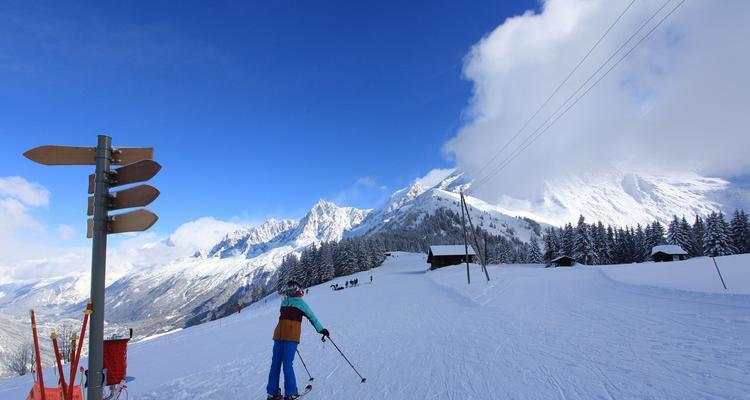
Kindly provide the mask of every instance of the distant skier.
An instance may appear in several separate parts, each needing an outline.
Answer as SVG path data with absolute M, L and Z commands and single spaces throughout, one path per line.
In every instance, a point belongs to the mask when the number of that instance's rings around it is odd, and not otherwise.
M 371 274 L 370 276 L 370 283 L 371 285 L 373 281 L 373 277 Z
M 279 321 L 275 329 L 273 338 L 274 342 L 272 362 L 267 385 L 268 400 L 293 400 L 299 397 L 293 366 L 296 350 L 300 341 L 302 316 L 306 317 L 313 325 L 318 333 L 325 337 L 329 336 L 328 330 L 323 327 L 307 304 L 302 298 L 304 294 L 304 290 L 298 282 L 290 280 L 280 292 L 286 296 L 281 304 Z M 281 398 L 281 391 L 279 384 L 282 365 L 284 372 L 284 389 L 285 397 Z

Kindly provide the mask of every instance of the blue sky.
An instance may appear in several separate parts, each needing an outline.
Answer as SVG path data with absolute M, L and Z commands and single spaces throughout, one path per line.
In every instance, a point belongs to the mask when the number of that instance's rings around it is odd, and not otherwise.
M 461 127 L 463 110 L 471 96 L 472 84 L 462 78 L 463 59 L 471 47 L 508 17 L 539 6 L 536 1 L 409 2 L 295 1 L 233 2 L 137 2 L 38 3 L 10 1 L 0 4 L 0 176 L 19 176 L 45 186 L 52 193 L 48 208 L 38 211 L 47 223 L 83 226 L 88 167 L 40 167 L 20 156 L 23 151 L 41 144 L 94 145 L 98 132 L 112 135 L 116 146 L 153 146 L 163 170 L 153 182 L 163 193 L 151 208 L 162 217 L 156 232 L 167 233 L 182 223 L 203 216 L 257 220 L 270 216 L 298 217 L 320 197 L 363 208 L 376 206 L 383 196 L 433 169 L 452 165 L 440 149 Z

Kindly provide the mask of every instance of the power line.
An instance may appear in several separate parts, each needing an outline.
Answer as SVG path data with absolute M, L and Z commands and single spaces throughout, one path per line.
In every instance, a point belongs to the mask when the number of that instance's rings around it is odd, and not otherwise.
M 525 144 L 530 138 L 534 137 L 549 122 L 554 118 L 556 114 L 566 106 L 605 66 L 619 53 L 672 1 L 673 0 L 666 0 L 663 4 L 630 35 L 586 80 L 559 106 L 532 132 L 497 166 L 482 178 L 478 180 L 474 187 L 478 187 L 484 184 L 494 175 L 504 168 L 508 159 L 517 157 L 513 154 L 520 148 L 526 148 Z
M 531 122 L 543 109 L 559 91 L 569 80 L 572 76 L 588 58 L 632 6 L 636 0 L 632 0 L 627 6 L 609 26 L 578 63 L 558 85 L 546 99 L 526 121 L 516 133 L 505 144 L 500 150 L 495 153 L 493 157 L 478 170 L 474 174 L 481 175 L 482 171 L 493 163 L 504 151 L 526 128 Z
M 518 146 L 514 152 L 508 157 L 489 174 L 472 186 L 472 190 L 486 183 L 492 175 L 500 172 L 538 139 L 542 135 L 548 131 L 554 124 L 572 108 L 584 97 L 605 77 L 618 65 L 626 58 L 661 25 L 667 19 L 688 0 L 682 0 L 663 17 L 640 39 L 592 84 L 587 89 L 556 117 L 553 116 L 574 96 L 588 83 L 589 79 L 575 91 L 573 95 L 565 102 L 534 132 L 526 138 L 522 144 Z M 647 22 L 651 20 L 672 0 L 668 0 Z M 544 126 L 550 119 L 552 120 L 548 125 Z M 602 66 L 606 65 L 607 61 Z

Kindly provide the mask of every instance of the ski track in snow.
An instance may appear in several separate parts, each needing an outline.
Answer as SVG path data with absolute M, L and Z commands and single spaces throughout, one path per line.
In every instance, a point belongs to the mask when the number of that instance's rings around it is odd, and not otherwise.
M 306 321 L 299 350 L 315 378 L 313 391 L 305 399 L 746 399 L 750 392 L 750 296 L 746 294 L 713 294 L 629 284 L 613 278 L 606 268 L 580 267 L 549 269 L 527 266 L 489 267 L 492 281 L 487 284 L 479 266 L 472 265 L 472 284 L 467 286 L 465 264 L 427 273 L 423 255 L 396 253 L 380 268 L 354 276 L 367 283 L 372 273 L 375 283 L 334 292 L 325 284 L 312 288 L 306 299 L 339 346 L 368 381 L 363 384 L 330 343 L 322 343 Z M 272 346 L 271 336 L 278 316 L 278 296 L 272 296 L 232 316 L 130 346 L 128 374 L 136 379 L 129 383 L 130 399 L 263 399 Z M 22 398 L 30 386 L 30 377 L 0 382 L 0 398 Z M 300 390 L 308 378 L 298 359 L 295 364 Z

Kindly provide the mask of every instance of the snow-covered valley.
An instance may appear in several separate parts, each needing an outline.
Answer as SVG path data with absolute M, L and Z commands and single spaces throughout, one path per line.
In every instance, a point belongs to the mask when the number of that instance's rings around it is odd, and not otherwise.
M 655 399 L 740 399 L 750 391 L 750 254 L 717 258 L 729 290 L 724 291 L 709 257 L 673 263 L 545 269 L 538 265 L 490 266 L 492 282 L 483 282 L 477 265 L 472 265 L 473 283 L 467 286 L 465 266 L 455 266 L 429 272 L 424 254 L 396 253 L 379 268 L 357 275 L 361 282 L 374 282 L 334 293 L 324 284 L 311 288 L 306 299 L 333 338 L 367 379 L 364 385 L 329 343 L 322 343 L 311 327 L 304 326 L 300 352 L 315 378 L 311 399 L 493 399 L 497 398 L 540 399 L 650 398 Z M 263 399 L 271 350 L 271 336 L 278 314 L 279 297 L 274 294 L 235 315 L 132 345 L 129 352 L 130 399 Z M 31 385 L 30 376 L 0 382 L 0 398 L 22 398 Z M 295 367 L 300 384 L 305 381 L 305 372 L 298 360 Z
M 107 290 L 107 318 L 110 330 L 134 328 L 138 338 L 204 322 L 221 315 L 237 303 L 251 303 L 268 293 L 279 264 L 289 254 L 299 254 L 310 246 L 347 237 L 378 235 L 418 229 L 420 223 L 440 210 L 459 212 L 459 190 L 471 190 L 471 185 L 458 170 L 446 170 L 445 175 L 432 182 L 415 181 L 412 185 L 394 192 L 382 206 L 370 211 L 344 207 L 322 200 L 315 204 L 305 216 L 298 220 L 270 220 L 258 226 L 238 228 L 206 247 L 180 255 L 171 236 L 135 249 L 139 261 L 121 278 L 112 280 Z M 532 221 L 557 221 L 579 212 L 607 221 L 667 219 L 674 209 L 690 212 L 707 212 L 721 206 L 710 197 L 718 190 L 735 190 L 724 181 L 692 175 L 672 178 L 629 174 L 614 171 L 609 174 L 564 180 L 549 188 L 543 209 L 558 216 L 553 219 L 526 204 L 492 204 L 472 195 L 466 197 L 473 218 L 479 228 L 508 239 L 526 242 L 534 235 L 538 238 L 544 225 Z M 87 298 L 88 276 L 79 274 L 36 282 L 1 285 L 0 310 L 8 323 L 7 332 L 0 340 L 0 360 L 25 341 L 18 328 L 26 322 L 28 309 L 35 308 L 52 329 L 63 319 L 78 318 Z M 0 365 L 0 376 L 5 375 L 4 365 Z

